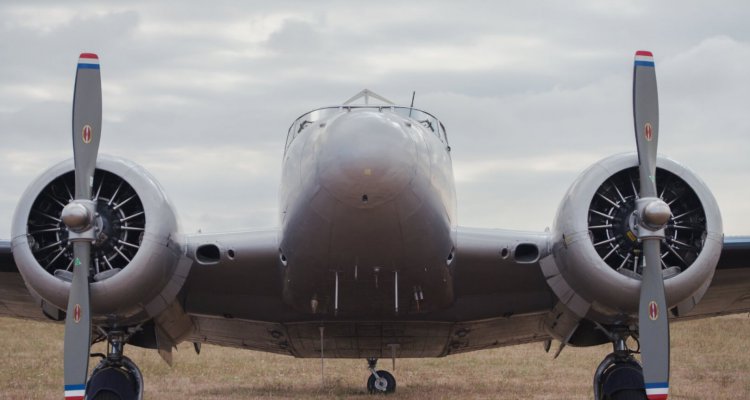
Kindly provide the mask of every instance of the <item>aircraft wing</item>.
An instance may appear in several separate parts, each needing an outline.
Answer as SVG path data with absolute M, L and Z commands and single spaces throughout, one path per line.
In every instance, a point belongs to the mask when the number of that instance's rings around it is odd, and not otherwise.
M 186 311 L 193 316 L 213 316 L 240 312 L 236 308 L 246 300 L 265 303 L 269 320 L 288 310 L 282 303 L 280 277 L 277 262 L 277 230 L 271 230 L 188 236 L 188 251 L 194 260 L 183 291 Z M 551 307 L 554 302 L 554 295 L 545 281 L 537 261 L 547 254 L 545 233 L 522 233 L 495 229 L 459 228 L 457 238 L 458 245 L 457 258 L 460 267 L 455 272 L 456 294 L 460 302 L 469 302 L 472 297 L 481 297 L 494 293 L 506 301 L 528 305 L 524 307 L 514 307 L 516 312 Z M 692 310 L 679 318 L 701 318 L 750 311 L 750 237 L 726 237 L 716 272 L 702 301 Z M 30 294 L 13 260 L 9 241 L 0 241 L 0 316 L 41 320 L 45 318 L 39 306 Z M 502 249 L 508 249 L 507 260 L 514 258 L 518 245 L 524 243 L 539 243 L 540 249 L 539 257 L 527 259 L 525 263 L 504 263 Z M 196 253 L 198 246 L 216 245 L 218 260 L 197 260 Z
M 187 236 L 187 255 L 195 260 L 183 288 L 184 306 L 187 313 L 194 316 L 222 317 L 227 316 L 257 320 L 275 320 L 278 316 L 279 308 L 286 309 L 282 301 L 282 285 L 278 245 L 278 229 L 250 231 L 216 234 L 202 234 Z
M 683 317 L 687 318 L 701 318 L 750 311 L 750 237 L 746 236 L 725 238 L 720 259 L 714 276 L 704 298 L 689 312 Z
M 189 235 L 185 237 L 184 251 L 192 264 L 181 294 L 187 308 L 198 315 L 205 314 L 224 315 L 232 312 L 233 304 L 241 304 L 243 299 L 252 298 L 256 299 L 273 298 L 275 303 L 281 303 L 281 283 L 278 273 L 278 258 L 277 229 L 225 233 Z M 46 320 L 38 303 L 31 295 L 14 261 L 10 241 L 0 240 L 0 316 Z
M 454 270 L 454 285 L 455 295 L 459 303 L 474 298 L 483 303 L 478 309 L 488 310 L 488 308 L 500 307 L 503 312 L 511 312 L 501 307 L 510 303 L 525 304 L 528 307 L 514 307 L 513 314 L 544 310 L 548 310 L 554 302 L 554 296 L 546 282 L 539 266 L 539 260 L 550 254 L 550 233 L 525 232 L 497 229 L 458 227 L 456 237 L 456 264 Z M 486 296 L 499 297 L 491 304 L 485 304 Z M 496 308 L 495 313 L 502 311 Z
M 485 310 L 491 308 L 496 312 L 501 308 L 500 304 L 515 303 L 513 314 L 552 309 L 557 299 L 550 287 L 551 281 L 547 282 L 539 262 L 552 252 L 551 246 L 548 242 L 549 234 L 543 233 L 508 231 L 503 230 L 459 227 L 457 233 L 457 264 L 454 280 L 456 295 L 459 303 L 468 302 L 472 299 L 491 295 L 497 298 L 493 305 L 484 304 L 481 308 Z M 682 319 L 702 318 L 750 311 L 750 236 L 725 237 L 717 268 L 704 297 L 693 309 L 677 318 Z M 526 245 L 536 245 L 539 251 L 536 255 L 528 249 L 532 246 L 520 247 Z
M 18 272 L 12 258 L 11 247 L 9 241 L 0 241 L 0 272 L 6 273 L 7 272 Z
M 11 251 L 11 245 L 9 241 L 0 240 L 0 316 L 29 319 L 46 320 L 39 306 L 34 300 L 30 294 L 14 262 Z

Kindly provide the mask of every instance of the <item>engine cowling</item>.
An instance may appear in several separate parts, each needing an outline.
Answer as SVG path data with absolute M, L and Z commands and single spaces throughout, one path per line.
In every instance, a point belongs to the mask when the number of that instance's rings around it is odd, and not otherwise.
M 174 300 L 186 277 L 189 264 L 181 263 L 183 248 L 178 232 L 178 224 L 173 208 L 160 185 L 145 169 L 130 161 L 108 156 L 99 156 L 91 193 L 97 208 L 96 222 L 98 235 L 92 249 L 90 291 L 93 320 L 105 324 L 137 322 L 158 315 Z M 22 196 L 13 218 L 12 233 L 13 256 L 26 285 L 39 304 L 65 310 L 67 306 L 73 260 L 72 244 L 68 240 L 68 228 L 59 220 L 63 207 L 71 200 L 74 181 L 73 159 L 55 165 L 30 184 Z
M 642 263 L 634 211 L 639 185 L 638 162 L 636 154 L 623 154 L 607 158 L 590 167 L 578 177 L 566 194 L 558 210 L 553 231 L 553 255 L 541 263 L 549 285 L 563 304 L 577 316 L 605 323 L 626 323 L 637 317 Z M 679 306 L 681 311 L 689 310 L 701 299 L 711 281 L 722 249 L 723 239 L 721 216 L 715 199 L 705 184 L 691 171 L 674 161 L 666 158 L 659 158 L 657 162 L 657 193 L 670 206 L 672 213 L 665 229 L 665 239 L 662 243 L 662 271 L 668 308 Z

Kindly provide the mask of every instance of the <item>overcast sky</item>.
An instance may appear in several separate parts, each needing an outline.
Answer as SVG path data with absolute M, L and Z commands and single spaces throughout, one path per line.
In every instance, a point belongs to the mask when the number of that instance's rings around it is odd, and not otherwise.
M 172 198 L 186 233 L 277 226 L 277 196 L 284 140 L 289 126 L 296 117 L 313 108 L 341 103 L 365 87 L 404 105 L 416 90 L 416 106 L 435 114 L 446 125 L 451 143 L 461 225 L 536 230 L 550 226 L 563 193 L 585 167 L 610 154 L 634 150 L 631 91 L 632 56 L 640 48 L 655 53 L 660 103 L 660 151 L 688 165 L 704 179 L 720 202 L 726 234 L 750 234 L 750 23 L 750 4 L 745 1 L 705 2 L 677 1 L 591 1 L 552 2 L 354 1 L 328 2 L 212 1 L 210 6 L 142 1 L 84 3 L 51 1 L 0 2 L 0 238 L 9 238 L 12 214 L 26 185 L 51 165 L 71 156 L 70 115 L 76 61 L 80 52 L 96 52 L 100 55 L 103 84 L 103 137 L 99 151 L 131 159 L 150 169 Z

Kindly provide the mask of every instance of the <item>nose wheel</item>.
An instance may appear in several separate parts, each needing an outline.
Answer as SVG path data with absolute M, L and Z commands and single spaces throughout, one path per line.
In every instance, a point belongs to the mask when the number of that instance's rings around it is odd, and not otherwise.
M 367 384 L 368 392 L 374 394 L 384 394 L 393 393 L 396 388 L 396 381 L 394 376 L 390 373 L 384 370 L 376 370 L 377 358 L 368 358 L 368 370 L 370 370 L 371 374 L 368 379 Z

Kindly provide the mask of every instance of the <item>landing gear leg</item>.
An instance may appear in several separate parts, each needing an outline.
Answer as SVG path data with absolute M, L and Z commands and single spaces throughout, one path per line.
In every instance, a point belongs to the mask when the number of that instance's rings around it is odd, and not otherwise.
M 632 334 L 627 328 L 617 327 L 610 331 L 599 325 L 599 329 L 609 336 L 613 344 L 613 352 L 606 356 L 596 370 L 593 383 L 595 400 L 647 400 L 641 364 L 631 355 L 638 352 L 628 349 L 626 341 Z
M 384 370 L 376 370 L 377 358 L 367 358 L 368 365 L 368 369 L 371 373 L 370 377 L 368 378 L 367 387 L 369 393 L 380 393 L 385 394 L 394 392 L 396 388 L 396 381 L 392 374 Z
M 86 398 L 96 400 L 108 400 L 112 399 L 127 400 L 143 400 L 143 377 L 136 364 L 122 354 L 129 335 L 120 330 L 112 330 L 108 332 L 102 332 L 106 335 L 107 345 L 107 354 L 95 354 L 91 355 L 103 358 L 93 371 L 86 390 Z

